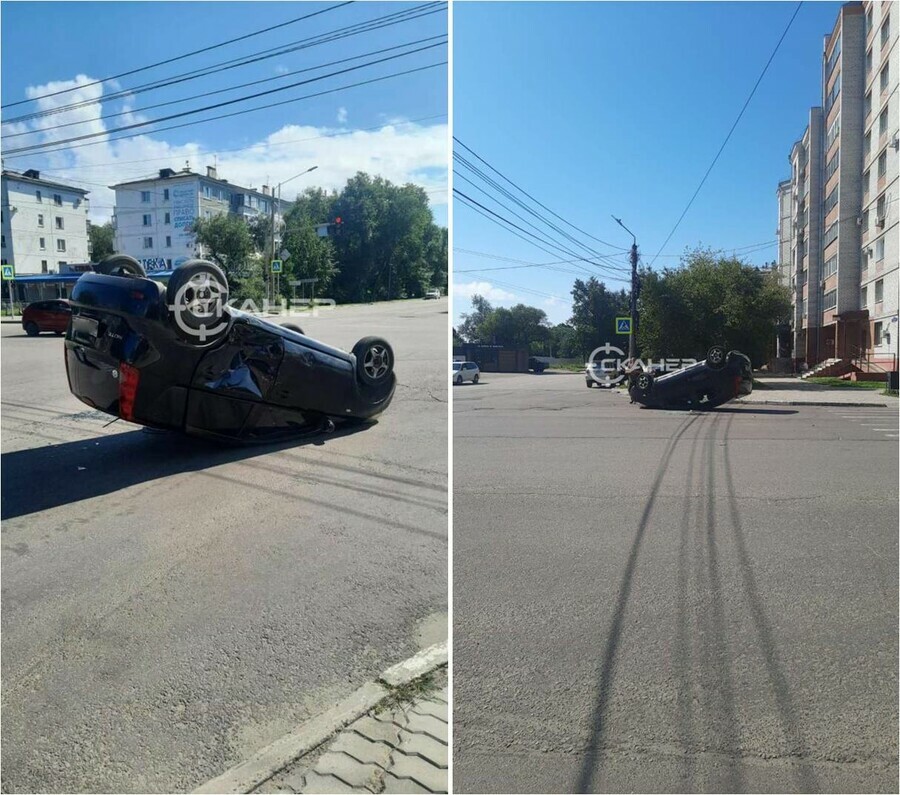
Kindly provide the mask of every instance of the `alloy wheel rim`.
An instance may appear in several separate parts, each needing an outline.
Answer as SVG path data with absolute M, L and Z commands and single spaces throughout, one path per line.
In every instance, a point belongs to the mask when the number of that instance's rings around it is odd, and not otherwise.
M 364 369 L 369 376 L 376 380 L 385 376 L 389 369 L 389 355 L 384 347 L 380 345 L 373 345 L 367 350 L 364 362 Z

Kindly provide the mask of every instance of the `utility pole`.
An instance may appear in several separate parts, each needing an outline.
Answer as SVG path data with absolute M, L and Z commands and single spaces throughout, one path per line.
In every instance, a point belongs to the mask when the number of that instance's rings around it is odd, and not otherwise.
M 636 340 L 638 320 L 637 305 L 637 300 L 639 289 L 639 281 L 637 272 L 638 256 L 638 249 L 635 235 L 622 223 L 621 219 L 612 216 L 615 221 L 633 237 L 633 243 L 630 254 L 631 270 L 630 317 L 631 319 L 631 334 L 629 338 L 629 359 L 633 360 L 637 357 Z
M 271 282 L 274 287 L 274 274 L 271 274 L 271 262 L 276 258 L 275 227 L 275 202 L 276 188 L 273 187 L 271 191 L 270 234 L 269 256 L 268 260 L 265 264 L 267 282 Z M 277 187 L 277 199 L 279 206 L 279 215 L 280 213 L 280 198 L 282 185 L 317 169 L 317 164 L 279 183 Z M 274 301 L 276 296 L 273 291 L 272 300 Z

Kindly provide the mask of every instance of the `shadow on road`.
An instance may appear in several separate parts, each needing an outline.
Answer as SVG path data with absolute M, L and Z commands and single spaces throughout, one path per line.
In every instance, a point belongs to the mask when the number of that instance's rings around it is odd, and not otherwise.
M 0 502 L 0 517 L 8 519 L 111 493 L 138 484 L 185 472 L 194 472 L 236 461 L 245 461 L 277 451 L 297 448 L 312 444 L 321 445 L 334 438 L 360 432 L 367 425 L 338 427 L 333 434 L 270 444 L 239 447 L 225 445 L 176 433 L 153 434 L 137 430 L 124 433 L 9 452 L 0 456 L 2 495 Z

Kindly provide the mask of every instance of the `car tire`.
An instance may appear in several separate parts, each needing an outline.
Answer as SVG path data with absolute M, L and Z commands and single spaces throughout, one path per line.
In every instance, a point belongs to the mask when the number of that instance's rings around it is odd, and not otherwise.
M 586 385 L 588 389 L 592 388 L 593 384 L 594 383 L 590 380 L 586 380 Z
M 305 336 L 305 334 L 301 327 L 295 324 L 289 323 L 285 324 L 282 324 L 282 328 L 287 329 Z
M 463 379 L 461 375 L 458 375 L 455 380 L 455 384 L 457 385 L 461 385 L 463 383 Z
M 473 384 L 477 385 L 479 381 L 479 374 L 475 374 L 473 377 Z
M 381 337 L 362 337 L 351 350 L 356 358 L 356 366 L 358 377 L 363 384 L 374 387 L 387 383 L 393 371 L 394 363 L 394 353 L 388 342 Z
M 95 267 L 95 272 L 104 275 L 108 275 L 124 277 L 146 277 L 146 272 L 139 262 L 134 258 L 130 256 L 122 254 L 113 254 L 100 261 Z
M 645 395 L 649 393 L 653 385 L 653 375 L 650 373 L 644 372 L 637 376 L 635 383 L 638 390 L 639 390 Z
M 40 330 L 36 323 L 32 322 L 25 323 L 24 329 L 27 335 L 31 337 L 39 336 Z
M 202 344 L 218 337 L 229 325 L 223 312 L 228 300 L 228 283 L 224 273 L 220 267 L 208 261 L 193 259 L 176 268 L 168 283 L 166 290 L 166 302 L 173 315 L 178 334 L 185 340 Z
M 726 350 L 723 346 L 715 345 L 710 348 L 707 354 L 706 361 L 707 366 L 714 370 L 720 370 L 724 368 L 727 362 L 727 354 Z
M 55 331 L 54 334 L 59 337 L 63 336 L 65 332 L 59 331 Z

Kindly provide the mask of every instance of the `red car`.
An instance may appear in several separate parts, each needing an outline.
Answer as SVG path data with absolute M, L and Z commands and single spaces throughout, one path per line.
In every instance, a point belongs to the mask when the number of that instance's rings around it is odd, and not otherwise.
M 66 333 L 72 313 L 69 301 L 65 299 L 53 299 L 55 300 L 42 301 L 31 303 L 23 310 L 22 323 L 23 328 L 29 336 L 35 336 L 46 331 L 53 332 L 60 336 Z

